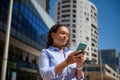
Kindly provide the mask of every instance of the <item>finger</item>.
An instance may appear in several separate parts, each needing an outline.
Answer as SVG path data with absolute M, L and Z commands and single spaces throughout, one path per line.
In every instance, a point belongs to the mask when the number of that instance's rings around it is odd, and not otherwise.
M 83 56 L 85 55 L 81 54 L 74 57 L 78 58 L 85 57 Z
M 71 53 L 73 55 L 71 56 L 76 56 L 77 52 L 78 51 L 75 51 Z
M 84 52 L 81 50 L 76 51 L 79 53 L 80 53 Z
M 87 52 L 85 51 L 83 51 L 84 56 Z

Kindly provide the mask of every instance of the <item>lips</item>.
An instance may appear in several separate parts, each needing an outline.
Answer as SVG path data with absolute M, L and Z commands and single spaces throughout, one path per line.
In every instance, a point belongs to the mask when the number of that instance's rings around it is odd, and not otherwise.
M 62 39 L 62 42 L 67 42 L 67 40 L 66 39 Z

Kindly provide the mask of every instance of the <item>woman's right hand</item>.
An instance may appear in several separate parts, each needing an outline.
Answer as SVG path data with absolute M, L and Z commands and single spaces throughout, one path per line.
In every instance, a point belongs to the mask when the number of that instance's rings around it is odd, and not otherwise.
M 67 65 L 72 64 L 76 62 L 76 57 L 77 51 L 75 51 L 70 54 L 69 55 L 67 59 L 66 60 Z

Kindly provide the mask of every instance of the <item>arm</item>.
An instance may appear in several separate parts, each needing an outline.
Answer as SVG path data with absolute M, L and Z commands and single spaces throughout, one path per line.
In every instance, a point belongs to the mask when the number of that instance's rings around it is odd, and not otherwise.
M 71 64 L 75 63 L 75 59 L 74 54 L 75 56 L 76 52 L 74 52 L 70 54 L 66 60 L 55 66 L 55 73 L 56 75 L 62 72 L 64 68 Z
M 46 50 L 43 50 L 40 55 L 39 62 L 39 66 L 40 74 L 43 79 L 44 80 L 50 80 L 58 78 L 57 77 L 57 75 L 55 73 L 55 66 L 50 66 L 50 57 L 47 52 Z
M 66 60 L 64 61 L 59 64 L 55 66 L 55 73 L 56 75 L 62 72 L 65 67 L 67 67 L 67 65 L 68 65 Z
M 78 60 L 76 62 L 76 66 L 77 70 L 76 74 L 77 72 L 77 78 L 80 79 L 84 79 L 84 75 L 82 70 L 84 61 L 84 56 L 85 52 L 82 52 L 84 53 L 77 56 Z
M 77 78 L 80 79 L 84 79 L 84 75 L 82 70 L 83 66 L 82 66 L 78 68 L 77 69 Z

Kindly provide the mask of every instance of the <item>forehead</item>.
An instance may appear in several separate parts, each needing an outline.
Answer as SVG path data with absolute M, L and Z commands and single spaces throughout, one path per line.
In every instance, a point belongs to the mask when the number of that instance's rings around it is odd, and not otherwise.
M 69 33 L 69 31 L 67 27 L 63 26 L 61 27 L 59 27 L 58 32 L 61 31 L 65 31 L 63 32 Z

